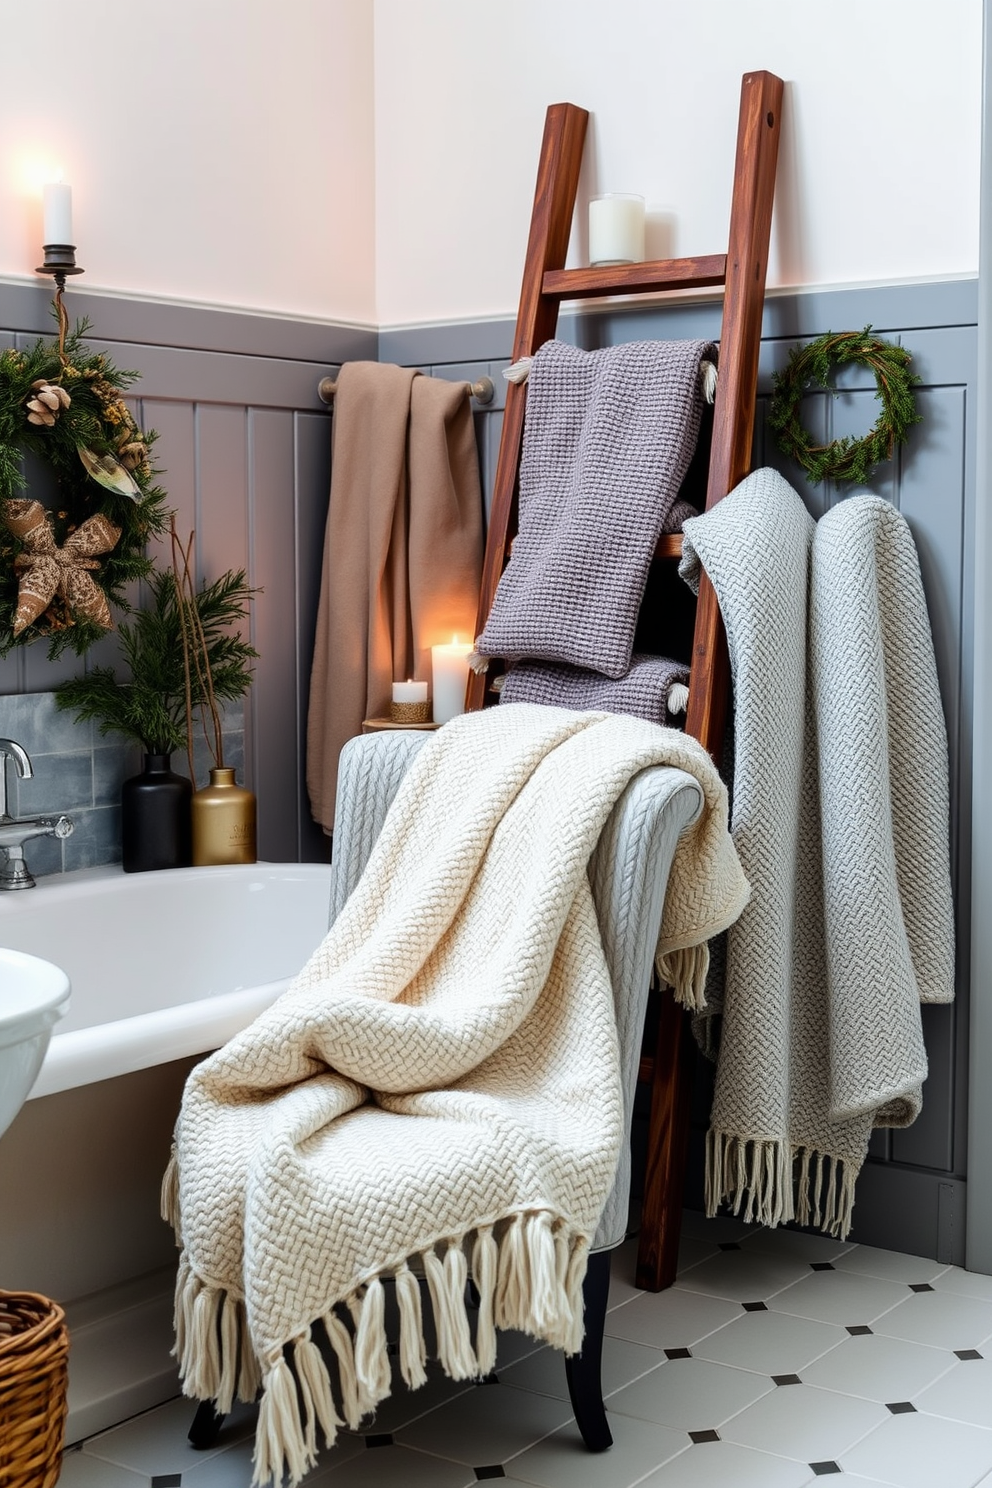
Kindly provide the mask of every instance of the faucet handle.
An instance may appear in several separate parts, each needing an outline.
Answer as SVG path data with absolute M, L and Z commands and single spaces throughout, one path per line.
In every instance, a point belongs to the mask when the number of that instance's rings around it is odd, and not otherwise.
M 75 831 L 75 825 L 72 819 L 61 814 L 58 818 L 42 818 L 38 824 L 47 827 L 51 835 L 61 840 L 68 838 Z

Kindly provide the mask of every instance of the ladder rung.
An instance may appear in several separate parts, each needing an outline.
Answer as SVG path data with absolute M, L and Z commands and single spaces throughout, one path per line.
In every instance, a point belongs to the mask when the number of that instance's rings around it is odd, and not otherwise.
M 663 534 L 658 540 L 654 555 L 656 559 L 680 559 L 682 554 L 682 536 L 681 532 Z
M 553 270 L 545 272 L 542 283 L 542 295 L 559 299 L 576 299 L 619 294 L 707 287 L 725 284 L 727 255 L 711 255 L 702 257 L 672 259 L 605 267 Z

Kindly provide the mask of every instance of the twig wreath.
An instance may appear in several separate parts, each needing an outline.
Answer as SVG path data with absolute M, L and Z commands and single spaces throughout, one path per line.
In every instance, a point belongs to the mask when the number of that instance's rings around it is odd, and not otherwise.
M 69 333 L 64 311 L 58 304 L 59 336 L 55 341 L 40 340 L 28 351 L 9 349 L 0 352 L 0 656 L 41 637 L 47 640 L 50 660 L 68 648 L 80 656 L 111 627 L 110 604 L 127 610 L 126 586 L 154 567 L 144 550 L 150 536 L 167 531 L 166 492 L 156 485 L 150 450 L 156 435 L 140 431 L 122 395 L 139 374 L 118 370 L 106 354 L 88 351 L 83 339 L 89 327 L 84 319 Z M 27 484 L 22 466 L 25 455 L 42 461 L 55 484 L 43 493 L 50 505 L 20 496 Z
M 910 426 L 920 421 L 912 390 L 921 380 L 909 371 L 910 355 L 904 348 L 872 336 L 870 325 L 860 332 L 829 333 L 791 352 L 785 372 L 773 375 L 773 393 L 768 420 L 779 448 L 803 467 L 811 484 L 824 480 L 866 482 L 878 464 L 892 457 L 895 446 L 905 442 Z M 870 368 L 883 409 L 872 429 L 860 439 L 845 437 L 826 445 L 817 445 L 800 420 L 800 405 L 805 390 L 811 386 L 828 388 L 831 368 L 852 363 Z

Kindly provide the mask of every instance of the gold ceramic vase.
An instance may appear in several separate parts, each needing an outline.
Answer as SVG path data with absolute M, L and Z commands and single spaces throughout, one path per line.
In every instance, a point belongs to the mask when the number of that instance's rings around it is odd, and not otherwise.
M 253 793 L 237 785 L 234 768 L 216 767 L 210 769 L 210 785 L 193 793 L 192 801 L 192 860 L 194 866 L 247 864 L 256 862 L 256 799 Z

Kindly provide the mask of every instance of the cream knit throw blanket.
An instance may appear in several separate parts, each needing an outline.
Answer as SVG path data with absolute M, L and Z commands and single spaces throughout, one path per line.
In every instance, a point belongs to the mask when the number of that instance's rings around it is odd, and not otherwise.
M 753 892 L 748 906 L 729 934 L 715 1094 L 708 1141 L 707 1202 L 710 1214 L 724 1201 L 765 1225 L 796 1219 L 843 1237 L 850 1229 L 855 1183 L 874 1126 L 907 1126 L 918 1114 L 927 1067 L 919 1004 L 953 999 L 954 941 L 949 861 L 947 744 L 931 634 L 915 546 L 907 523 L 889 503 L 869 495 L 846 498 L 815 524 L 798 495 L 775 471 L 759 470 L 704 516 L 686 523 L 682 572 L 693 583 L 700 562 L 715 587 L 727 633 L 736 698 L 732 834 Z M 718 1012 L 719 989 L 707 989 Z
M 295 1484 L 315 1460 L 317 1427 L 330 1443 L 342 1417 L 353 1427 L 390 1391 L 382 1278 L 395 1279 L 400 1318 L 399 1368 L 412 1388 L 425 1380 L 420 1291 L 409 1263 L 425 1271 L 442 1365 L 454 1379 L 483 1375 L 494 1366 L 496 1326 L 522 1329 L 570 1353 L 580 1348 L 586 1252 L 614 1176 L 623 1122 L 612 994 L 585 867 L 607 816 L 633 775 L 656 762 L 683 766 L 703 784 L 705 811 L 679 845 L 669 883 L 659 947 L 690 995 L 702 943 L 737 916 L 748 892 L 726 826 L 726 792 L 704 750 L 679 733 L 626 717 L 522 705 L 461 716 L 430 738 L 405 777 L 363 876 L 329 934 L 287 992 L 248 1028 L 193 1070 L 187 1084 L 162 1201 L 182 1248 L 177 1288 L 176 1347 L 187 1395 L 215 1400 L 222 1413 L 263 1386 L 256 1442 L 255 1483 L 287 1471 Z M 310 1331 L 320 1321 L 338 1361 L 336 1392 Z M 469 1272 L 481 1297 L 474 1340 L 463 1300 Z

